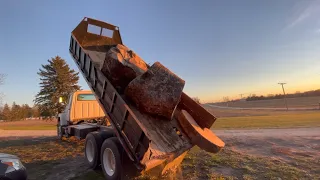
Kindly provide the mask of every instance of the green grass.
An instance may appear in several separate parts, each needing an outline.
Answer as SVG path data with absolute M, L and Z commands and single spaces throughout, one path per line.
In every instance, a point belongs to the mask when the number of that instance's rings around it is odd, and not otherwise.
M 246 180 L 261 179 L 279 179 L 277 178 L 286 179 L 315 179 L 319 178 L 318 171 L 319 173 L 319 163 L 315 163 L 295 165 L 279 159 L 261 156 L 251 155 L 239 152 L 227 147 L 217 154 L 208 153 L 195 146 L 187 155 L 182 162 L 180 171 L 174 179 L 210 179 L 229 180 L 242 179 Z M 162 179 L 168 179 L 165 177 L 155 177 L 147 174 L 138 178 L 143 180 Z
M 71 179 L 72 180 L 94 180 L 92 179 L 97 180 L 105 180 L 104 176 L 103 176 L 102 172 L 96 171 L 90 171 L 86 173 L 84 173 L 84 174 Z
M 40 125 L 24 126 L 15 126 L 11 125 L 13 126 L 9 125 L 11 126 L 6 126 L 0 127 L 0 129 L 5 130 L 56 130 L 56 125 Z
M 30 139 L 8 140 L 4 140 L 0 141 L 0 152 L 5 153 L 17 155 L 21 160 L 24 165 L 27 169 L 28 173 L 28 179 L 30 180 L 47 179 L 48 175 L 52 173 L 55 167 L 64 164 L 62 163 L 75 162 L 66 166 L 66 172 L 68 168 L 69 169 L 81 168 L 81 172 L 86 171 L 86 167 L 80 167 L 80 164 L 84 162 L 82 159 L 75 161 L 74 160 L 80 157 L 84 157 L 84 140 L 79 141 L 75 138 L 70 138 L 63 141 L 52 138 L 39 138 L 35 139 Z M 63 173 L 60 169 L 59 173 Z
M 248 128 L 281 128 L 304 127 L 311 127 L 320 126 L 320 112 L 302 112 L 300 113 L 293 113 L 273 115 L 263 116 L 253 116 L 231 117 L 226 117 L 218 118 L 218 120 L 214 123 L 213 128 L 218 129 L 226 129 L 231 128 L 229 129 Z
M 58 160 L 70 157 L 82 156 L 83 154 L 84 145 L 83 141 L 76 140 L 76 138 L 70 138 L 63 141 L 58 140 L 54 139 L 47 139 L 49 138 L 41 140 L 36 141 L 30 140 L 15 140 L 1 141 L 0 146 L 0 152 L 12 154 L 16 155 L 21 158 L 22 162 L 29 163 L 39 161 L 49 161 Z
M 193 179 L 217 179 L 222 180 L 245 179 L 245 180 L 258 179 L 319 179 L 320 166 L 318 161 L 312 157 L 296 156 L 292 157 L 296 163 L 289 163 L 281 159 L 272 158 L 268 157 L 251 155 L 239 152 L 229 147 L 224 148 L 220 153 L 216 154 L 207 153 L 195 146 L 186 156 L 181 165 L 178 176 L 172 179 L 184 179 L 188 180 Z M 31 140 L 27 141 L 26 140 L 4 141 L 0 142 L 0 152 L 18 155 L 29 170 L 28 171 L 30 179 L 44 179 L 52 171 L 52 167 L 65 163 L 64 159 L 83 156 L 84 141 L 75 140 L 75 138 L 62 141 L 55 140 L 51 138 L 35 141 Z M 85 169 L 87 166 L 79 165 L 81 170 L 75 172 L 75 179 L 84 180 L 95 179 L 100 180 L 104 179 L 101 171 L 96 171 Z M 133 179 L 141 180 L 168 179 L 167 177 L 157 177 L 146 174 Z M 79 168 L 76 163 L 73 168 Z M 83 163 L 81 159 L 79 163 Z
M 282 160 L 260 156 L 248 155 L 249 154 L 240 153 L 229 148 L 224 148 L 221 153 L 215 154 L 211 154 L 199 149 L 200 148 L 194 147 L 188 154 L 184 160 L 182 164 L 182 170 L 184 179 L 249 179 L 277 179 L 280 177 L 286 179 L 310 179 L 314 178 L 316 179 L 320 177 L 318 174 L 319 170 L 319 163 L 314 163 L 295 165 L 290 164 Z M 227 173 L 221 173 L 223 168 Z

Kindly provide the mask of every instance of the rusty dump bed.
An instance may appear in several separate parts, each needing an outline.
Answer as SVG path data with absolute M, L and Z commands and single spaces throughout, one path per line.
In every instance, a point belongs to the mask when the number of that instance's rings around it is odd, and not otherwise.
M 118 93 L 110 82 L 97 66 L 95 62 L 99 62 L 104 61 L 106 52 L 110 47 L 110 45 L 122 44 L 119 28 L 110 24 L 88 18 L 86 18 L 73 30 L 70 42 L 70 52 L 89 86 L 95 94 L 104 111 L 109 117 L 112 125 L 116 131 L 116 134 L 128 155 L 141 169 L 149 169 L 167 160 L 169 161 L 174 159 L 193 146 L 176 119 L 170 121 L 140 113 L 135 106 L 126 100 L 124 96 Z M 202 128 L 210 128 L 215 121 L 215 117 L 210 114 L 188 96 L 182 93 L 181 101 L 177 108 L 184 109 L 189 112 L 192 116 Z

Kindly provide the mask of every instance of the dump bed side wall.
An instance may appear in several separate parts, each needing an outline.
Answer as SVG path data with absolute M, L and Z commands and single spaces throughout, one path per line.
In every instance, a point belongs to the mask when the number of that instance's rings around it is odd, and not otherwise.
M 110 24 L 88 18 L 86 18 L 73 30 L 72 34 L 76 39 L 82 46 L 83 47 L 87 49 L 91 46 L 100 46 L 116 44 L 122 44 L 121 36 L 120 35 L 119 28 Z M 88 33 L 88 27 L 89 23 L 92 26 L 101 27 L 100 33 L 98 30 L 98 33 L 100 34 Z M 113 31 L 112 36 L 113 37 L 101 36 L 104 30 L 104 29 L 111 30 Z
M 188 136 L 184 133 L 176 118 L 170 121 L 157 116 L 152 116 L 145 113 L 141 113 L 130 101 L 125 101 L 125 97 L 120 96 L 106 77 L 100 70 L 100 65 L 105 59 L 105 55 L 109 48 L 117 44 L 122 44 L 121 38 L 117 27 L 109 24 L 87 18 L 82 21 L 72 33 L 70 44 L 70 51 L 80 71 L 83 75 L 89 86 L 96 96 L 105 113 L 109 115 L 111 123 L 115 130 L 117 136 L 130 158 L 138 164 L 141 162 L 148 167 L 152 167 L 152 164 L 159 164 L 153 162 L 169 162 L 193 146 Z M 88 24 L 99 26 L 100 30 L 95 34 L 90 33 L 87 28 Z M 104 37 L 103 32 L 106 28 L 113 31 L 112 37 Z M 191 104 L 187 102 L 176 109 L 186 108 Z M 210 122 L 201 124 L 208 127 L 213 122 L 211 118 Z M 195 106 L 199 108 L 200 104 L 193 104 L 191 103 L 192 107 Z
M 119 139 L 129 156 L 133 160 L 138 164 L 147 150 L 149 145 L 149 140 L 136 122 L 135 118 L 127 107 L 126 103 L 124 101 L 101 71 L 96 68 L 92 61 L 90 57 L 86 51 L 82 49 L 76 39 L 72 35 L 70 42 L 70 53 L 72 54 L 75 61 L 81 72 L 85 78 L 89 86 L 95 94 L 105 113 L 109 115 L 111 119 L 111 123 L 114 128 Z

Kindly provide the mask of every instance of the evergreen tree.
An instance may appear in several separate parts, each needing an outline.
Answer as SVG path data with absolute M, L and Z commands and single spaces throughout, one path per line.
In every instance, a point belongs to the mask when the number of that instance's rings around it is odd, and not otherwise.
M 32 108 L 32 117 L 35 118 L 39 118 L 40 117 L 40 113 L 39 108 L 37 105 L 34 105 Z
M 21 109 L 20 105 L 17 105 L 14 101 L 11 107 L 11 112 L 9 118 L 10 116 L 10 120 L 21 120 L 22 118 Z
M 11 109 L 10 108 L 8 104 L 6 103 L 3 108 L 2 112 L 3 120 L 10 120 Z
M 3 107 L 0 107 L 0 120 L 4 120 L 3 112 L 1 111 L 3 111 Z
M 63 104 L 59 103 L 59 97 L 63 97 L 63 99 L 67 99 L 70 94 L 75 91 L 81 88 L 77 85 L 79 78 L 78 73 L 73 70 L 69 68 L 68 64 L 66 64 L 65 60 L 58 56 L 57 56 L 48 61 L 48 64 L 42 66 L 38 73 L 40 77 L 40 92 L 36 95 L 35 102 L 39 107 L 42 116 L 52 116 L 56 115 L 63 110 L 64 106 Z
M 27 104 L 25 104 L 21 106 L 21 116 L 23 119 L 30 118 L 32 115 L 32 108 Z

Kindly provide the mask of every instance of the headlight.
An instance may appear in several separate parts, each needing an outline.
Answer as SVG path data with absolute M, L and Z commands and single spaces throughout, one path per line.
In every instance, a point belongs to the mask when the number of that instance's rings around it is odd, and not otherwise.
M 9 159 L 5 158 L 7 159 L 0 159 L 1 163 L 6 164 L 10 167 L 12 167 L 16 170 L 18 170 L 24 167 L 19 159 Z

